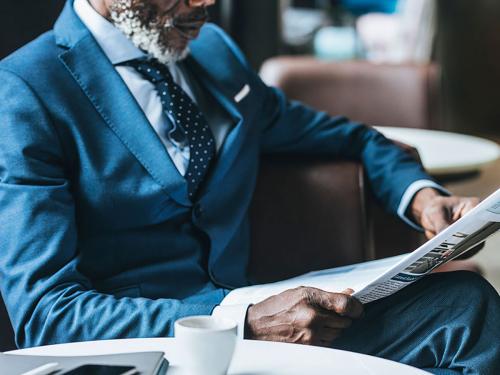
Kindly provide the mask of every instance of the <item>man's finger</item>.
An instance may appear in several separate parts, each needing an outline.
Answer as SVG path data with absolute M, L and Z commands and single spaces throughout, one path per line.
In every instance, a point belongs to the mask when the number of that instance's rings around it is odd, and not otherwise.
M 341 316 L 352 318 L 359 318 L 363 313 L 364 309 L 362 304 L 354 297 L 340 293 L 333 293 L 311 288 L 311 301 L 323 308 L 334 312 Z
M 431 239 L 437 234 L 433 232 L 428 230 L 425 230 L 425 235 L 427 239 Z
M 464 214 L 467 202 L 461 201 L 459 204 L 453 211 L 452 221 L 454 222 L 461 218 Z
M 468 199 L 462 210 L 460 218 L 461 217 L 462 217 L 474 208 L 480 203 L 480 200 L 476 198 L 470 198 L 472 199 Z

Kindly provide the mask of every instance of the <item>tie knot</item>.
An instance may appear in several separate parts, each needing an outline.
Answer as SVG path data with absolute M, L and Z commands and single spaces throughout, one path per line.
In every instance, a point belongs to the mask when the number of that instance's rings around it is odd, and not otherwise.
M 148 80 L 155 84 L 160 83 L 165 81 L 169 82 L 173 80 L 170 72 L 166 65 L 162 64 L 155 60 L 142 60 L 136 59 L 125 63 L 126 66 L 130 66 L 134 68 Z

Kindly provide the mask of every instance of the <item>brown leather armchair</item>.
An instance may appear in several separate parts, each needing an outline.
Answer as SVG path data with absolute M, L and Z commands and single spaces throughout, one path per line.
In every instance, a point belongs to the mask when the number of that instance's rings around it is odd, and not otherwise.
M 269 281 L 292 276 L 315 269 L 338 266 L 395 255 L 414 250 L 423 241 L 423 237 L 396 218 L 382 211 L 369 190 L 360 164 L 329 160 L 286 158 L 265 160 L 262 167 L 252 209 L 252 225 L 253 245 L 249 272 L 257 281 Z M 260 73 L 266 83 L 281 88 L 290 99 L 295 99 L 332 115 L 344 115 L 369 124 L 406 126 L 410 127 L 427 128 L 436 126 L 438 119 L 436 100 L 438 75 L 436 67 L 432 65 L 384 66 L 361 62 L 347 62 L 339 63 L 325 62 L 309 57 L 277 57 L 265 62 Z

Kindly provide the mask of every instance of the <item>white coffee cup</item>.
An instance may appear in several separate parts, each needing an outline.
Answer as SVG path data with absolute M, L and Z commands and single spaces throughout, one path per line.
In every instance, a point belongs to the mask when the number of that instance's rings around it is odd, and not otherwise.
M 183 371 L 181 372 L 195 375 L 225 375 L 230 365 L 236 344 L 237 338 L 237 323 L 228 319 L 211 316 L 193 316 L 180 319 L 175 322 L 175 336 L 177 343 L 180 347 L 181 357 L 180 367 Z

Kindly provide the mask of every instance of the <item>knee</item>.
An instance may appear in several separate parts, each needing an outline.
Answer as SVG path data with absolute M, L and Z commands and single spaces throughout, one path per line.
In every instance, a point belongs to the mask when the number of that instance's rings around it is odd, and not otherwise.
M 460 302 L 467 305 L 478 306 L 490 303 L 490 302 L 500 304 L 500 297 L 497 291 L 493 288 L 489 282 L 480 275 L 476 273 L 467 271 L 458 271 L 456 272 L 444 273 L 440 275 L 441 277 L 441 283 L 438 283 L 442 289 L 441 292 L 449 296 L 457 302 Z

